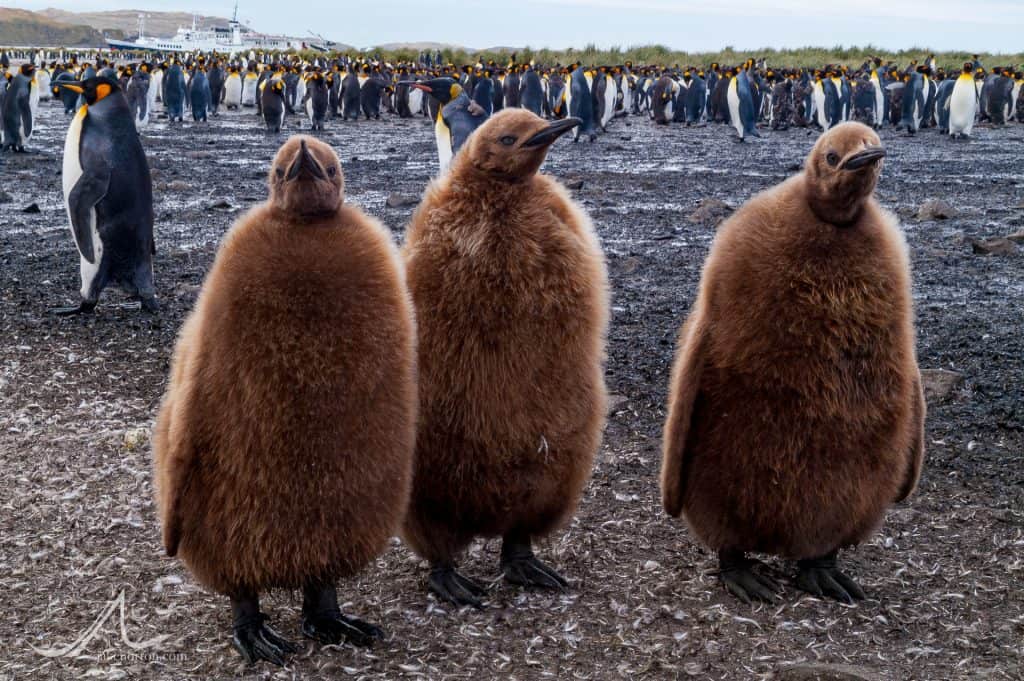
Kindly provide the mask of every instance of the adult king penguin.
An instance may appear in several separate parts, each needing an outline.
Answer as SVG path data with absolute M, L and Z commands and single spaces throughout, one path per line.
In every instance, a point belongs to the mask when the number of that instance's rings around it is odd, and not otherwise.
M 755 137 L 760 137 L 756 127 L 755 108 L 749 80 L 746 68 L 740 68 L 730 81 L 728 92 L 728 102 L 730 121 L 737 132 L 740 141 L 744 141 L 747 135 L 751 135 Z
M 453 157 L 466 142 L 474 131 L 487 120 L 487 114 L 484 109 L 470 99 L 461 86 L 451 77 L 442 77 L 415 83 L 411 86 L 429 94 L 441 103 L 435 123 L 435 135 L 438 152 L 440 170 L 438 174 L 443 174 L 447 169 Z
M 851 122 L 838 125 L 821 136 L 805 162 L 806 171 L 752 199 L 720 227 L 705 265 L 698 295 L 682 331 L 671 381 L 661 475 L 664 509 L 673 517 L 682 513 L 694 534 L 719 554 L 720 580 L 738 599 L 774 601 L 779 587 L 746 557 L 747 551 L 774 554 L 799 561 L 796 586 L 805 591 L 849 602 L 864 597 L 862 589 L 836 566 L 837 550 L 864 541 L 876 530 L 889 506 L 908 497 L 917 485 L 923 460 L 925 408 L 915 350 L 908 247 L 894 217 L 879 206 L 873 195 L 885 153 L 876 134 L 867 126 Z
M 62 82 L 60 86 L 82 94 L 85 102 L 71 121 L 65 141 L 62 177 L 64 197 L 74 239 L 80 255 L 81 301 L 78 306 L 54 310 L 60 315 L 92 312 L 104 287 L 113 282 L 141 301 L 144 310 L 155 313 L 158 309 L 153 282 L 153 257 L 155 253 L 151 175 L 129 105 L 116 81 L 103 77 L 93 77 L 79 84 Z
M 325 143 L 303 136 L 291 138 L 278 152 L 269 176 L 270 200 L 241 217 L 224 240 L 194 308 L 179 334 L 167 391 L 153 432 L 154 476 L 165 551 L 180 556 L 201 584 L 230 598 L 234 615 L 233 644 L 247 662 L 263 660 L 282 665 L 294 646 L 265 623 L 258 596 L 269 589 L 301 589 L 303 594 L 301 629 L 305 636 L 323 644 L 367 645 L 383 635 L 379 627 L 341 614 L 335 583 L 359 571 L 382 551 L 399 527 L 408 502 L 417 404 L 415 364 L 415 324 L 397 250 L 384 226 L 343 201 L 343 179 L 337 156 Z
M 552 142 L 580 123 L 572 118 L 548 122 L 521 108 L 510 108 L 496 114 L 475 132 L 446 174 L 433 182 L 412 219 L 403 251 L 418 325 L 421 416 L 418 422 L 412 499 L 403 534 L 410 547 L 431 563 L 430 587 L 442 600 L 479 606 L 484 588 L 455 571 L 458 554 L 477 536 L 502 537 L 501 565 L 506 581 L 521 585 L 564 589 L 566 580 L 534 557 L 531 543 L 566 522 L 576 507 L 601 439 L 606 410 L 603 364 L 609 300 L 606 267 L 591 221 L 554 179 L 537 173 Z
M 33 130 L 34 119 L 31 100 L 35 67 L 30 64 L 23 64 L 11 79 L 7 87 L 2 106 L 2 124 L 3 139 L 2 148 L 16 152 L 25 152 L 25 144 L 31 137 Z
M 964 64 L 962 72 L 956 80 L 949 102 L 949 133 L 952 138 L 970 137 L 976 117 L 978 105 L 977 93 L 973 71 L 973 64 L 968 62 Z

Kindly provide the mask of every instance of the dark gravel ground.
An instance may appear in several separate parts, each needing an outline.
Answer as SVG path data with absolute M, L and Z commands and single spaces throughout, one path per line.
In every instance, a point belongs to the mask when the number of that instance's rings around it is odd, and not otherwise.
M 339 585 L 349 612 L 386 626 L 389 638 L 372 650 L 305 645 L 287 669 L 245 669 L 228 643 L 231 619 L 225 598 L 200 590 L 179 562 L 163 557 L 152 498 L 149 437 L 177 329 L 193 303 L 220 238 L 240 211 L 265 197 L 264 173 L 283 136 L 267 136 L 252 112 L 224 115 L 206 125 L 152 123 L 142 136 L 154 173 L 157 227 L 157 284 L 163 310 L 157 318 L 116 306 L 124 296 L 110 290 L 92 317 L 57 318 L 47 308 L 77 301 L 78 262 L 64 213 L 59 175 L 66 118 L 44 101 L 33 156 L 5 156 L 1 161 L 0 261 L 0 679 L 53 678 L 424 678 L 804 678 L 790 664 L 848 665 L 844 673 L 879 679 L 1024 679 L 1024 436 L 1021 255 L 973 255 L 971 242 L 1024 230 L 1024 128 L 978 129 L 976 140 L 957 143 L 926 130 L 913 139 L 883 131 L 890 154 L 878 193 L 884 204 L 900 213 L 912 250 L 921 367 L 957 371 L 964 380 L 929 403 L 927 464 L 917 496 L 892 511 L 876 539 L 841 557 L 871 598 L 853 607 L 803 596 L 791 587 L 778 607 L 743 605 L 725 595 L 713 577 L 714 558 L 659 509 L 659 435 L 676 332 L 694 296 L 701 266 L 714 232 L 714 199 L 734 206 L 795 171 L 816 137 L 807 131 L 765 132 L 765 139 L 737 145 L 726 128 L 657 128 L 644 119 L 618 120 L 596 144 L 561 141 L 552 149 L 546 172 L 583 185 L 574 192 L 591 213 L 606 249 L 614 290 L 607 380 L 615 402 L 598 464 L 575 521 L 539 550 L 573 582 L 567 594 L 524 592 L 494 580 L 487 609 L 452 611 L 425 594 L 425 566 L 398 542 L 357 580 Z M 432 129 L 424 119 L 332 124 L 323 135 L 342 156 L 349 199 L 384 221 L 400 240 L 413 208 L 386 208 L 390 194 L 419 195 L 436 165 Z M 71 645 L 122 591 L 124 630 L 132 642 L 166 634 L 166 641 L 135 656 L 122 639 L 117 609 L 77 655 L 49 659 L 32 649 Z M 264 600 L 277 629 L 298 642 L 298 595 L 281 592 Z M 497 579 L 497 543 L 476 543 L 464 564 L 469 575 Z M 957 214 L 946 220 L 917 220 L 918 206 L 932 198 L 947 200 Z M 771 560 L 780 575 L 793 566 Z

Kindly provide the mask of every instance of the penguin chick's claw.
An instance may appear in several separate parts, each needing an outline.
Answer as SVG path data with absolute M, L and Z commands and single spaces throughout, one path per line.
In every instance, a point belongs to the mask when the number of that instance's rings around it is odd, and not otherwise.
M 312 615 L 304 615 L 301 624 L 301 630 L 305 636 L 325 645 L 338 644 L 344 639 L 356 646 L 364 647 L 372 645 L 375 640 L 382 640 L 385 632 L 379 627 L 355 618 L 350 618 L 338 612 L 329 612 Z
M 90 314 L 94 311 L 96 304 L 95 302 L 82 301 L 78 306 L 56 308 L 52 309 L 52 313 L 61 316 L 69 316 L 79 314 Z
M 535 557 L 529 544 L 510 544 L 507 540 L 502 548 L 501 567 L 505 580 L 510 583 L 522 586 L 564 590 L 568 587 L 568 582 L 553 569 L 545 565 Z
M 232 644 L 245 660 L 247 664 L 254 664 L 263 659 L 278 666 L 285 666 L 286 656 L 295 653 L 298 649 L 291 643 L 265 624 L 266 615 L 260 614 L 255 617 L 235 625 L 232 640 Z
M 432 567 L 429 579 L 429 589 L 441 599 L 457 606 L 469 605 L 481 610 L 483 606 L 480 598 L 486 594 L 486 589 L 478 583 L 458 573 L 453 566 L 446 565 Z
M 866 595 L 860 586 L 837 568 L 836 556 L 834 553 L 822 558 L 798 561 L 798 574 L 796 580 L 796 586 L 802 590 L 819 598 L 828 597 L 851 605 L 856 600 L 864 600 Z
M 761 563 L 745 558 L 741 553 L 738 557 L 730 556 L 724 556 L 720 554 L 718 577 L 727 591 L 748 605 L 754 600 L 772 604 L 777 602 L 777 595 L 782 590 L 780 585 L 766 575 L 761 574 L 752 568 Z

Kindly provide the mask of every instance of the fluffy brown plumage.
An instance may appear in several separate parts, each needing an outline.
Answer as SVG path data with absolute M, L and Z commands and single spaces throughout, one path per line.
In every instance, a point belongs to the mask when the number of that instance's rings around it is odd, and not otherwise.
M 415 325 L 398 252 L 383 226 L 342 202 L 342 176 L 336 155 L 326 144 L 296 136 L 279 150 L 270 175 L 271 199 L 242 217 L 226 236 L 193 311 L 181 331 L 172 364 L 171 377 L 154 432 L 155 477 L 166 553 L 180 556 L 201 583 L 236 600 L 250 599 L 265 589 L 325 586 L 360 569 L 380 552 L 402 522 L 410 486 L 416 410 Z
M 872 198 L 884 153 L 874 132 L 859 123 L 837 126 L 821 137 L 808 158 L 805 172 L 753 198 L 721 227 L 704 268 L 699 294 L 681 335 L 671 383 L 669 413 L 665 428 L 662 475 L 663 504 L 670 515 L 682 514 L 699 539 L 722 555 L 726 586 L 737 595 L 771 598 L 743 573 L 738 594 L 730 574 L 750 568 L 741 552 L 756 551 L 804 560 L 799 586 L 840 598 L 859 595 L 859 587 L 815 589 L 808 569 L 832 569 L 840 587 L 846 577 L 834 569 L 834 551 L 865 540 L 879 525 L 888 506 L 907 497 L 915 487 L 922 465 L 924 404 L 916 358 L 907 246 L 894 218 Z
M 603 367 L 608 310 L 608 286 L 604 258 L 589 219 L 554 179 L 536 173 L 550 144 L 577 121 L 548 123 L 523 109 L 501 111 L 475 132 L 446 175 L 432 183 L 412 220 L 403 252 L 419 330 L 420 408 L 413 493 L 403 536 L 416 552 L 434 563 L 431 586 L 443 599 L 478 604 L 479 586 L 453 572 L 454 557 L 476 536 L 502 536 L 504 575 L 514 583 L 564 587 L 561 577 L 532 558 L 529 539 L 547 534 L 571 517 L 590 472 L 605 420 L 606 402 Z

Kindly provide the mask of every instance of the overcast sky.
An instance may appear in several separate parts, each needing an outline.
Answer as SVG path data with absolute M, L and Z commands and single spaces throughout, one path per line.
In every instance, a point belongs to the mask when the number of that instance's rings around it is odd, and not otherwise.
M 732 46 L 737 48 L 821 46 L 873 44 L 888 49 L 928 47 L 938 50 L 1017 52 L 1024 49 L 1024 0 L 717 0 L 694 2 L 679 0 L 343 0 L 239 0 L 239 18 L 258 31 L 302 36 L 313 30 L 335 40 L 361 47 L 394 42 L 434 41 L 478 48 L 502 45 L 561 48 L 595 43 L 602 47 L 661 43 L 675 49 L 700 51 Z M 18 0 L 13 6 L 32 9 L 54 6 L 67 10 L 92 11 L 113 9 L 178 10 L 230 16 L 234 0 L 152 2 L 148 0 Z

